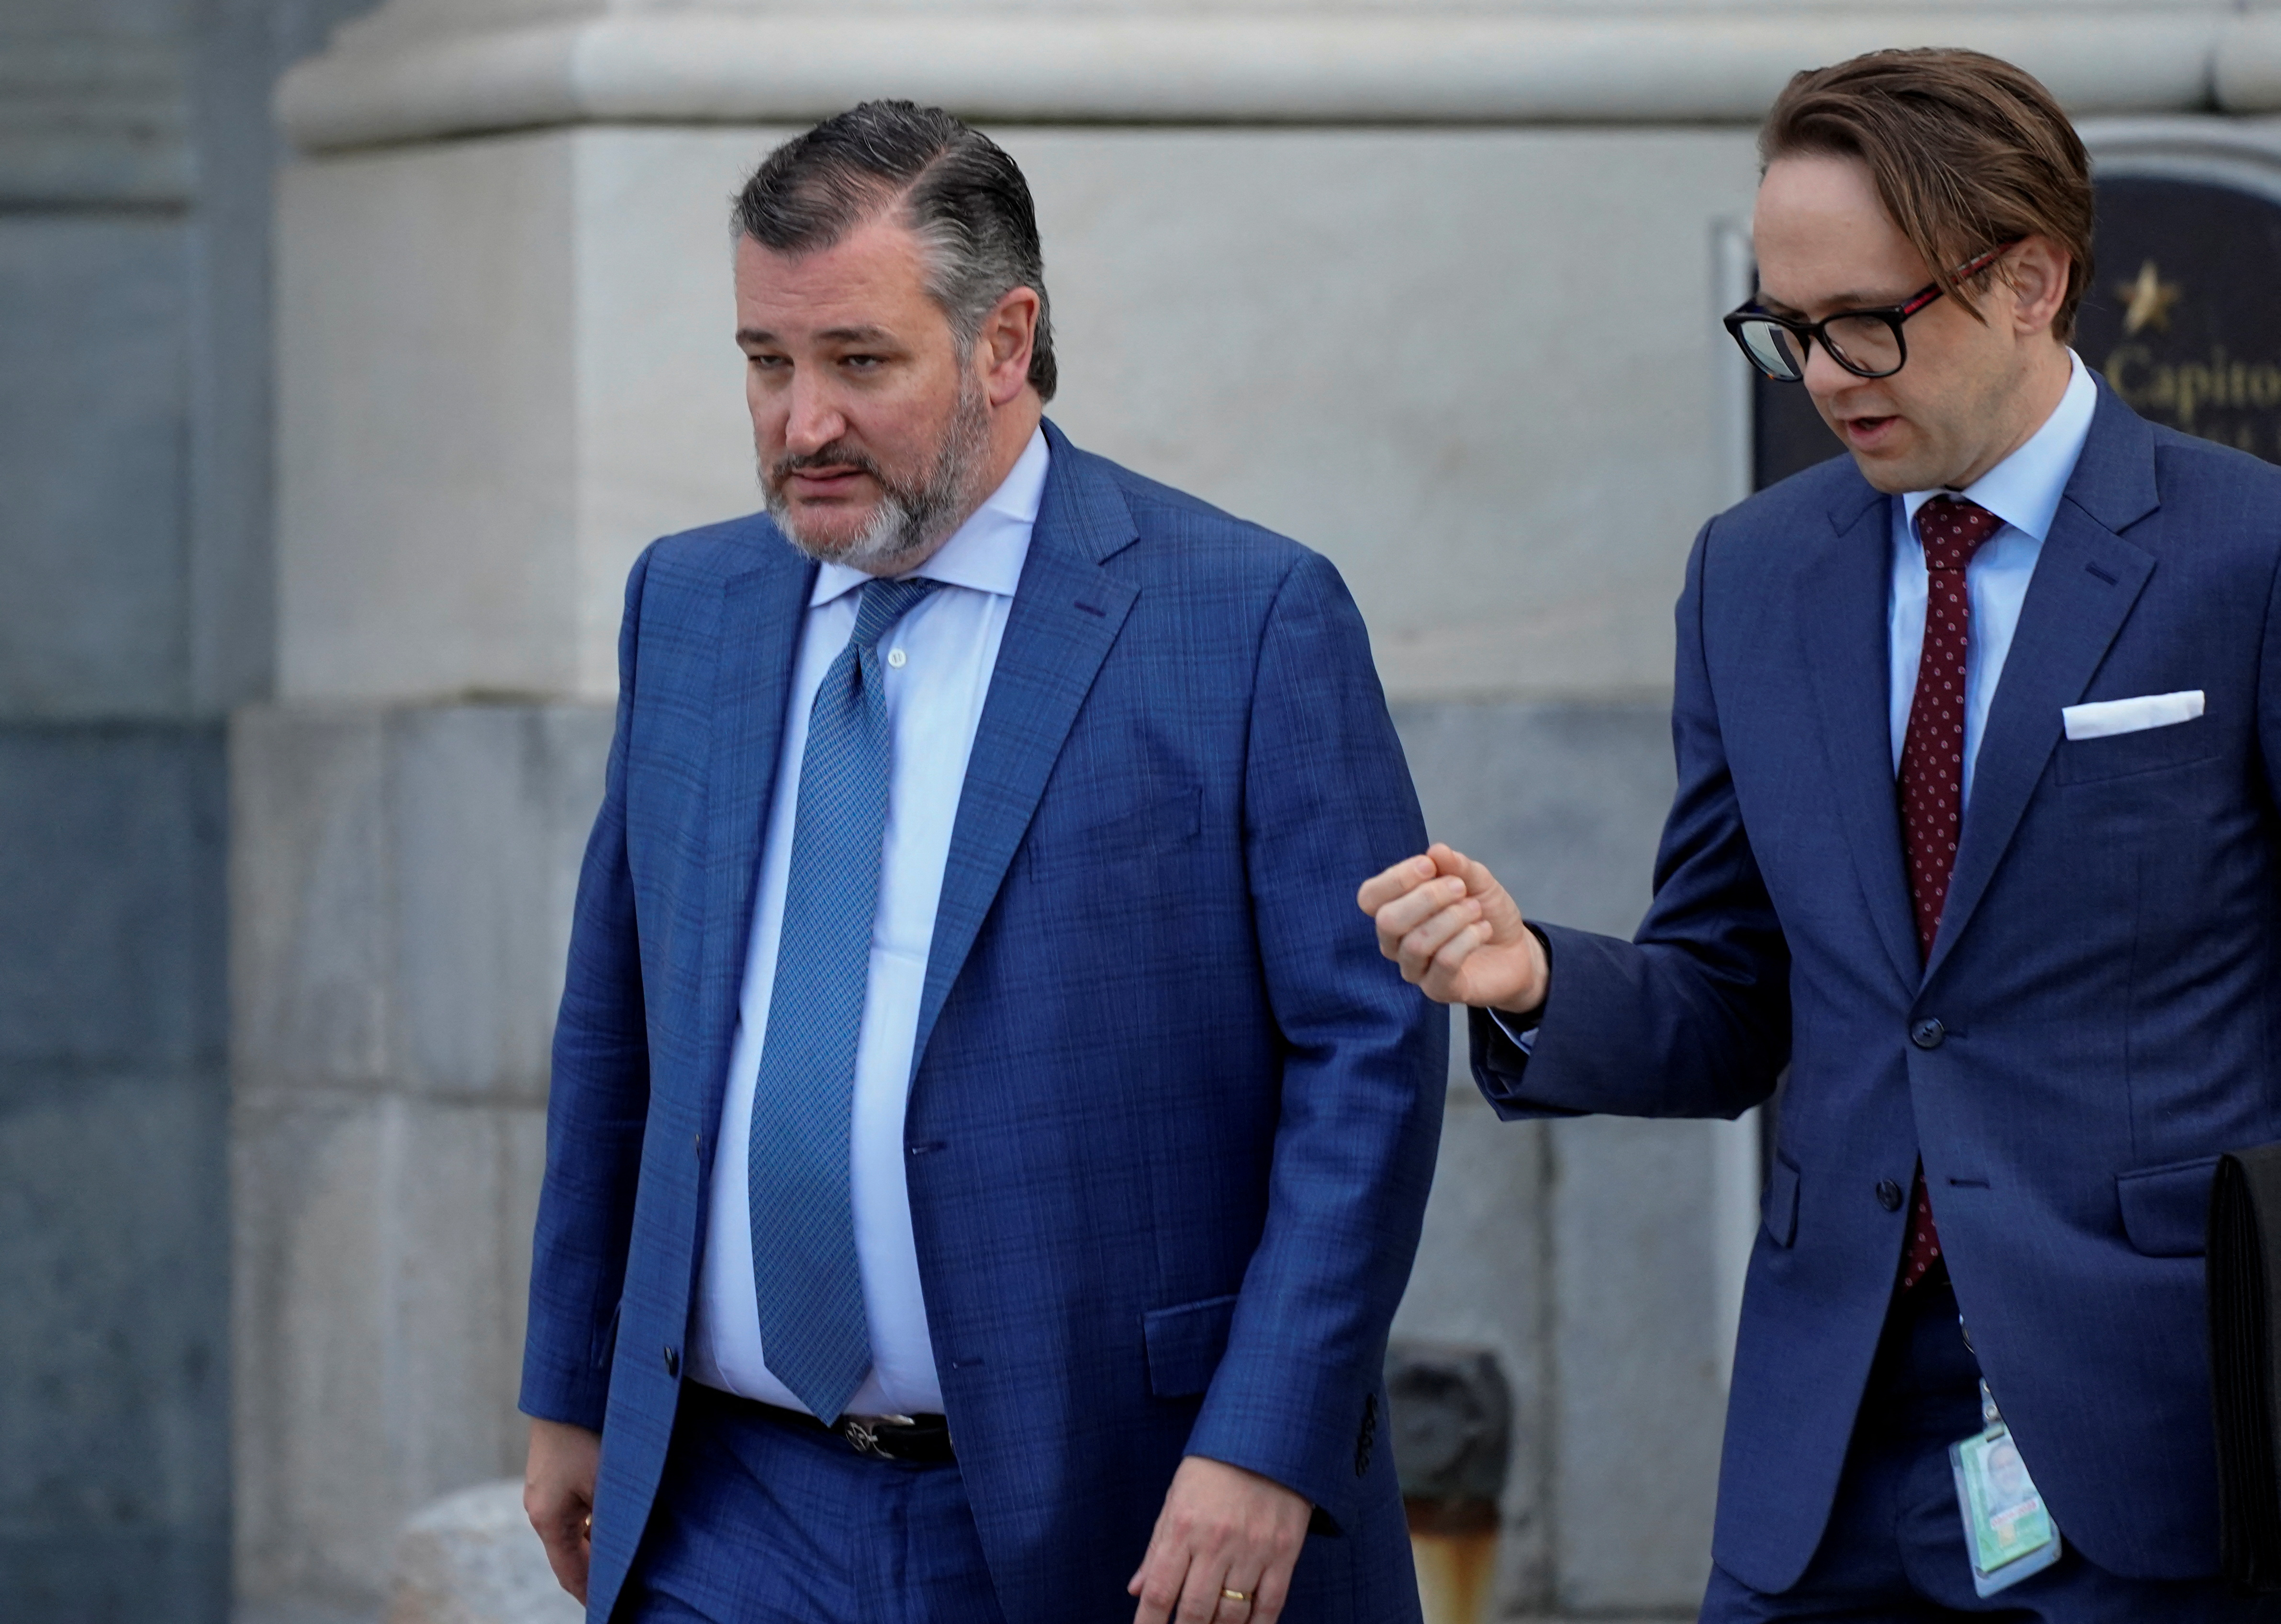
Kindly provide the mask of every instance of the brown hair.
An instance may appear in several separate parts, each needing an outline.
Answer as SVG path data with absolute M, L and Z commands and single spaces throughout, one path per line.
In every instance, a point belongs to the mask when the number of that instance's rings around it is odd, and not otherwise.
M 1889 216 L 1923 257 L 1942 288 L 1977 317 L 1981 313 L 1955 270 L 1996 246 L 2032 234 L 2046 237 L 2071 259 L 2066 295 L 2052 325 L 2055 338 L 2067 343 L 2092 275 L 2094 207 L 2087 151 L 2049 90 L 2022 69 L 1988 55 L 1963 49 L 1883 50 L 1794 76 L 1774 104 L 1759 138 L 1762 168 L 1781 158 L 1814 153 L 1854 158 L 1866 164 Z

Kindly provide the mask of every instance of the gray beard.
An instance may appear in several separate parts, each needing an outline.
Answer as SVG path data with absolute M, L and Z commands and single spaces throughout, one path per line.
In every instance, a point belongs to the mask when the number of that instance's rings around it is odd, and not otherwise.
M 931 470 L 916 483 L 893 481 L 867 457 L 830 446 L 807 458 L 780 460 L 762 481 L 768 513 L 798 551 L 820 562 L 839 563 L 879 576 L 896 573 L 899 567 L 932 551 L 953 532 L 972 507 L 989 432 L 988 411 L 981 388 L 970 378 L 963 381 L 958 402 Z M 856 466 L 871 476 L 882 491 L 870 522 L 852 542 L 834 546 L 802 533 L 782 491 L 784 478 L 804 464 Z

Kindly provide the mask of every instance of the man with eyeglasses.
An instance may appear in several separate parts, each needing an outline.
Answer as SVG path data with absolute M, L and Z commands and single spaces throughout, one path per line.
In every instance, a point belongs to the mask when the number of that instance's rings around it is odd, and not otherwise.
M 1736 1116 L 1786 1085 L 1736 1349 L 1705 1620 L 2007 1618 L 2211 1620 L 2274 1616 L 2221 1582 L 2200 1250 L 2214 1157 L 2281 1133 L 2281 469 L 2141 421 L 2067 347 L 2089 275 L 2093 203 L 2085 151 L 2041 84 L 1976 52 L 1883 51 L 1796 77 L 1768 117 L 1754 228 L 1760 293 L 1726 324 L 1755 365 L 1805 387 L 1848 452 L 1713 519 L 1697 538 L 1679 605 L 1674 728 L 1679 780 L 1646 919 L 1629 943 L 1533 922 L 1483 866 L 1438 845 L 1362 885 L 1383 950 L 1434 998 L 1470 1006 L 1475 1077 L 1502 1115 Z

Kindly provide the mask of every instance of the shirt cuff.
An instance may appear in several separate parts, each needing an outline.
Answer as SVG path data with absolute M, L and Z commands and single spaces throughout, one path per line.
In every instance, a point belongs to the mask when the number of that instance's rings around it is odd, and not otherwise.
M 1538 1032 L 1538 1021 L 1535 1018 L 1516 1016 L 1491 1008 L 1487 1012 L 1504 1035 L 1526 1056 L 1533 1056 L 1534 1044 Z
M 1535 1011 L 1525 1016 L 1491 1008 L 1486 1011 L 1499 1029 L 1520 1051 L 1524 1056 L 1532 1056 L 1536 1035 L 1543 1017 L 1544 1005 L 1541 1003 Z M 1551 946 L 1549 939 L 1534 923 L 1524 921 L 1525 927 L 1536 938 L 1543 951 L 1548 971 L 1551 962 Z

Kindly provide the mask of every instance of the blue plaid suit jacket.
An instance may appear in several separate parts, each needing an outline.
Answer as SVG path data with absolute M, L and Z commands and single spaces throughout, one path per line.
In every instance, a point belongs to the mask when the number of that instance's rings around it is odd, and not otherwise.
M 1423 846 L 1423 825 L 1355 608 L 1333 568 L 1316 554 L 1074 448 L 1048 424 L 1053 463 L 957 811 L 926 982 L 907 1127 L 909 1191 L 936 1360 L 979 1530 L 1009 1617 L 1127 1620 L 1125 1593 L 1178 1459 L 1195 1451 L 1272 1476 L 1320 1508 L 1295 1581 L 1292 1620 L 1415 1620 L 1419 1609 L 1389 1450 L 1380 1443 L 1383 1343 L 1413 1255 L 1438 1141 L 1448 1021 L 1398 978 L 1352 899 L 1361 878 Z M 602 1431 L 589 1616 L 607 1620 L 649 1513 L 669 1442 L 785 698 L 814 569 L 757 515 L 657 542 L 632 571 L 621 641 L 621 693 L 604 802 L 584 860 L 557 1037 L 522 1401 L 526 1412 Z

